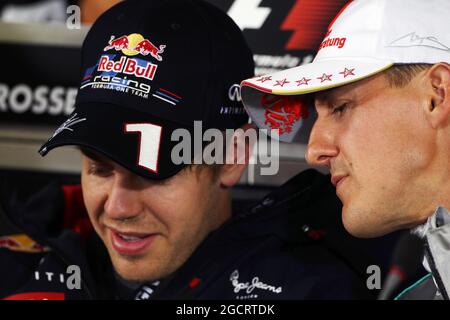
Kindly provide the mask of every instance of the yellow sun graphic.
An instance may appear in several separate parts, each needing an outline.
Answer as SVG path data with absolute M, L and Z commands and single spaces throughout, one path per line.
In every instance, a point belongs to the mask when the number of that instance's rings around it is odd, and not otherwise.
M 133 50 L 139 42 L 140 42 L 145 39 L 144 38 L 141 34 L 134 33 L 127 36 L 129 42 L 128 47 L 131 49 L 123 49 L 122 51 L 125 55 L 129 56 L 133 56 L 138 54 L 140 53 Z

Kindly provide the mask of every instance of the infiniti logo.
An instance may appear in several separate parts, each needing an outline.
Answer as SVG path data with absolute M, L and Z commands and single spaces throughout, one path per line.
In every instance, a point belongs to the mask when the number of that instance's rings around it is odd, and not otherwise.
M 241 93 L 240 86 L 237 84 L 233 84 L 228 91 L 228 96 L 231 101 L 236 101 L 240 102 L 241 100 Z

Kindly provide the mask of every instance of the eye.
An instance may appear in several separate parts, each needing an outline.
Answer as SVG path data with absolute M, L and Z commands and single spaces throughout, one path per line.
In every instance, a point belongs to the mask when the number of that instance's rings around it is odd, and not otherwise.
M 113 170 L 111 166 L 109 166 L 106 164 L 104 164 L 96 162 L 90 162 L 88 165 L 88 174 L 101 177 L 106 177 L 110 175 L 112 171 Z
M 342 116 L 344 114 L 348 107 L 348 102 L 341 104 L 336 107 L 333 107 L 331 111 L 331 114 L 337 116 Z

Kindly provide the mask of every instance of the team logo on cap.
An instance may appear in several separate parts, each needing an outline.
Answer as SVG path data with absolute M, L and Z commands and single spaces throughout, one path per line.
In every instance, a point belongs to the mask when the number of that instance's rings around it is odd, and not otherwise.
M 266 108 L 264 115 L 265 120 L 264 124 L 272 129 L 278 129 L 280 135 L 292 132 L 292 128 L 295 123 L 301 119 L 306 119 L 309 115 L 307 107 L 298 97 L 278 96 L 266 94 L 261 97 L 261 104 Z
M 134 56 L 140 54 L 145 56 L 150 55 L 159 61 L 163 61 L 161 55 L 164 51 L 166 45 L 161 45 L 158 47 L 149 40 L 144 38 L 141 34 L 134 33 L 129 35 L 124 35 L 118 38 L 112 35 L 107 45 L 104 49 L 104 51 L 114 50 L 119 51 L 128 56 Z
M 318 51 L 319 51 L 327 47 L 337 47 L 338 49 L 342 49 L 345 45 L 347 38 L 345 37 L 341 37 L 329 38 L 330 35 L 332 31 L 331 28 L 327 33 L 324 40 L 320 45 Z
M 121 73 L 128 75 L 132 75 L 138 78 L 144 78 L 149 80 L 153 80 L 157 69 L 157 65 L 148 62 L 146 63 L 140 63 L 138 59 L 128 58 L 123 56 L 117 61 L 107 55 L 103 55 L 100 59 L 97 70 L 102 71 L 108 73 L 108 72 Z
M 152 81 L 155 77 L 158 65 L 136 55 L 150 56 L 159 61 L 163 60 L 161 55 L 166 47 L 166 45 L 160 45 L 158 47 L 138 33 L 133 33 L 129 35 L 124 35 L 117 38 L 113 35 L 108 42 L 108 46 L 104 47 L 103 51 L 114 51 L 102 54 L 97 63 L 93 66 L 86 69 L 80 86 L 80 90 L 88 87 L 92 89 L 103 89 L 132 94 L 148 100 L 151 91 L 151 86 L 148 80 Z M 176 97 L 170 96 L 163 99 L 169 100 L 175 104 L 181 100 Z M 114 52 L 119 50 L 123 55 Z

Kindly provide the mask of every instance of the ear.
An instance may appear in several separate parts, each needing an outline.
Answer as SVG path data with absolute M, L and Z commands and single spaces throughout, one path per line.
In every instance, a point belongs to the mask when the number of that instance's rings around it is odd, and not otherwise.
M 429 94 L 427 116 L 433 128 L 444 127 L 450 125 L 450 65 L 447 63 L 438 63 L 431 67 L 426 74 L 430 95 Z
M 234 131 L 233 135 L 227 136 L 226 142 L 227 144 L 226 148 L 225 163 L 220 169 L 219 178 L 221 185 L 225 187 L 231 187 L 238 183 L 245 170 L 248 166 L 252 150 L 257 138 L 257 132 L 252 124 L 247 124 L 242 127 Z

